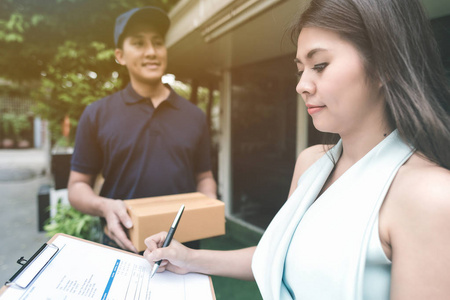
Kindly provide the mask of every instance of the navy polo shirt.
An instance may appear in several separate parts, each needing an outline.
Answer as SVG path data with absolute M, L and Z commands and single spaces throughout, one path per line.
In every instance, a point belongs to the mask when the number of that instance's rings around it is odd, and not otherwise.
M 205 115 L 199 108 L 177 94 L 168 85 L 170 96 L 155 109 L 150 99 L 137 95 L 130 83 L 125 89 L 95 102 L 87 106 L 80 119 L 77 130 L 71 169 L 80 173 L 96 175 L 101 172 L 105 180 L 100 195 L 114 199 L 127 199 L 193 192 L 196 191 L 196 174 L 210 170 L 210 148 L 208 128 Z

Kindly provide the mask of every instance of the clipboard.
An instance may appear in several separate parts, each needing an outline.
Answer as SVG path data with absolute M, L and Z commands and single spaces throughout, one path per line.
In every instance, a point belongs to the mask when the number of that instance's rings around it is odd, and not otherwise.
M 211 277 L 206 275 L 192 273 L 184 275 L 178 275 L 168 271 L 156 274 L 149 282 L 150 265 L 141 255 L 114 248 L 90 241 L 60 233 L 53 236 L 48 242 L 41 246 L 31 258 L 27 260 L 22 257 L 16 262 L 23 265 L 5 284 L 0 290 L 0 300 L 6 299 L 33 298 L 39 299 L 43 297 L 50 299 L 56 298 L 77 299 L 108 299 L 108 295 L 114 298 L 124 292 L 128 293 L 133 292 L 135 299 L 150 299 L 150 293 L 152 300 L 162 296 L 162 289 L 170 293 L 178 293 L 176 286 L 186 294 L 182 299 L 198 298 L 216 300 Z

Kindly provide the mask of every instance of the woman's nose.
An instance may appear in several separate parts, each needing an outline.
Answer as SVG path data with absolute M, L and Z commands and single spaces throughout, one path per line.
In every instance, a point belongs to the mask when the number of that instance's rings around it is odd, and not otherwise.
M 308 78 L 308 74 L 304 74 L 307 72 L 303 72 L 302 76 L 301 76 L 296 88 L 297 93 L 303 96 L 303 95 L 308 94 L 314 94 L 315 92 L 315 83 L 310 79 L 312 78 Z

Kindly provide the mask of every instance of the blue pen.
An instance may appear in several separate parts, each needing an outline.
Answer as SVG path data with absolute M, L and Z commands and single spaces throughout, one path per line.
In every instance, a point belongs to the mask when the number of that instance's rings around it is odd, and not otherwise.
M 180 219 L 185 207 L 185 205 L 182 205 L 179 210 L 170 229 L 166 238 L 163 245 L 163 248 L 169 246 L 179 222 Z M 150 279 L 151 278 L 152 278 L 161 264 L 162 260 L 160 260 L 156 262 L 152 270 Z

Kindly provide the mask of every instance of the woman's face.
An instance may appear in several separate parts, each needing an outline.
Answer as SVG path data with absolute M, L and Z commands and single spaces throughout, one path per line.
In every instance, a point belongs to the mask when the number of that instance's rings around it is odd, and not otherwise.
M 314 125 L 319 131 L 337 133 L 343 135 L 356 129 L 358 130 L 370 127 L 385 121 L 385 111 L 384 100 L 379 95 L 379 86 L 368 82 L 362 58 L 356 48 L 337 34 L 331 31 L 314 27 L 307 27 L 302 29 L 298 39 L 298 47 L 296 61 L 299 74 L 299 82 L 296 89 L 303 99 L 312 118 Z

